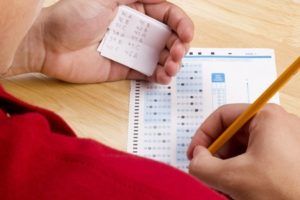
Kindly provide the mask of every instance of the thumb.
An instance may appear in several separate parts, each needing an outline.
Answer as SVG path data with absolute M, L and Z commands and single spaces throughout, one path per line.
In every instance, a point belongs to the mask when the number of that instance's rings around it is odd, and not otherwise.
M 236 184 L 234 182 L 238 180 L 233 177 L 236 176 L 236 170 L 230 166 L 231 164 L 226 160 L 222 160 L 213 156 L 208 150 L 208 149 L 202 146 L 196 146 L 193 152 L 193 158 L 190 163 L 189 168 L 189 173 L 193 175 L 198 178 L 209 186 L 219 191 L 223 192 L 227 194 L 232 190 L 232 186 Z

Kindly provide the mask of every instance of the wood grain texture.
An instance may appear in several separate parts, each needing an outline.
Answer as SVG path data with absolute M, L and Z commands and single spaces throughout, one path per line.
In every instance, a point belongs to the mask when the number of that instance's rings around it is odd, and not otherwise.
M 195 36 L 191 46 L 198 47 L 217 47 L 240 48 L 274 48 L 276 52 L 277 69 L 279 73 L 293 61 L 300 53 L 300 0 L 245 0 L 241 1 L 235 0 L 171 0 L 176 4 L 186 11 L 193 20 L 195 25 Z M 30 75 L 24 75 L 0 81 L 8 91 L 23 100 L 56 112 L 60 115 L 70 124 L 80 137 L 88 138 L 92 138 L 110 146 L 120 149 L 125 150 L 127 141 L 127 129 L 129 94 L 130 85 L 128 81 L 109 83 L 85 85 L 70 84 L 47 78 L 41 75 L 34 74 Z M 287 110 L 300 116 L 300 75 L 298 74 L 293 80 L 289 82 L 281 92 L 281 103 Z M 44 4 L 47 6 L 51 5 L 54 1 L 49 0 Z

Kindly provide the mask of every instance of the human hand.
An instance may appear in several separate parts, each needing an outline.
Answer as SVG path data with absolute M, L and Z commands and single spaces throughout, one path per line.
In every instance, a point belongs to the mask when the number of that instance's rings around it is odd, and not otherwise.
M 261 111 L 249 122 L 219 151 L 214 158 L 206 148 L 248 107 L 244 104 L 223 106 L 211 115 L 201 126 L 193 138 L 188 150 L 188 156 L 191 160 L 189 168 L 191 174 L 195 176 L 213 188 L 227 194 L 234 199 L 248 200 L 271 199 L 299 199 L 300 193 L 300 118 L 294 115 L 288 113 L 279 106 L 271 104 L 267 106 Z
M 176 75 L 182 58 L 188 50 L 188 45 L 193 36 L 193 23 L 184 12 L 174 5 L 163 0 L 145 0 L 141 1 L 135 0 L 90 0 L 86 1 L 82 0 L 60 0 L 58 3 L 46 9 L 43 14 L 44 21 L 44 37 L 46 52 L 45 60 L 41 72 L 49 76 L 66 81 L 78 83 L 88 83 L 108 81 L 113 81 L 125 79 L 136 79 L 147 80 L 165 84 L 170 82 L 172 76 Z M 101 56 L 96 50 L 106 31 L 110 23 L 116 14 L 118 4 L 126 4 L 158 20 L 166 23 L 173 30 L 173 34 L 167 42 L 166 49 L 161 53 L 161 57 L 155 73 L 152 77 L 147 77 L 138 72 L 124 66 Z

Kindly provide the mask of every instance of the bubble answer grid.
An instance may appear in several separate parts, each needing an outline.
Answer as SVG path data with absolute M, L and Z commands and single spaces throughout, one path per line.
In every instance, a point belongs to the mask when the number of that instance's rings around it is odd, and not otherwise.
M 128 151 L 131 153 L 160 161 L 186 171 L 189 163 L 186 156 L 187 149 L 192 137 L 205 118 L 218 107 L 228 103 L 248 103 L 253 101 L 275 80 L 276 76 L 275 58 L 273 50 L 267 49 L 206 49 L 193 48 L 185 57 L 182 62 L 182 69 L 170 85 L 161 85 L 139 81 L 132 81 L 129 111 L 128 146 Z M 272 100 L 273 103 L 279 103 L 279 98 L 277 94 Z

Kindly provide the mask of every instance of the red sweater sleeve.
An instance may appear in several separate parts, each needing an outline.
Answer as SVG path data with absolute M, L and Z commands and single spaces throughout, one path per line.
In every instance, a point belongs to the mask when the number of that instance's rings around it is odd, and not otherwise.
M 62 119 L 52 112 L 26 104 L 7 94 L 1 87 L 0 90 L 0 199 L 16 200 L 20 199 L 25 200 L 62 200 L 69 199 L 76 200 L 123 199 L 127 200 L 138 199 L 144 200 L 161 199 L 170 199 L 174 200 L 181 199 L 225 199 L 225 197 L 210 189 L 194 178 L 180 171 L 169 166 L 112 149 L 104 145 L 91 140 L 76 138 L 74 133 L 71 129 Z

